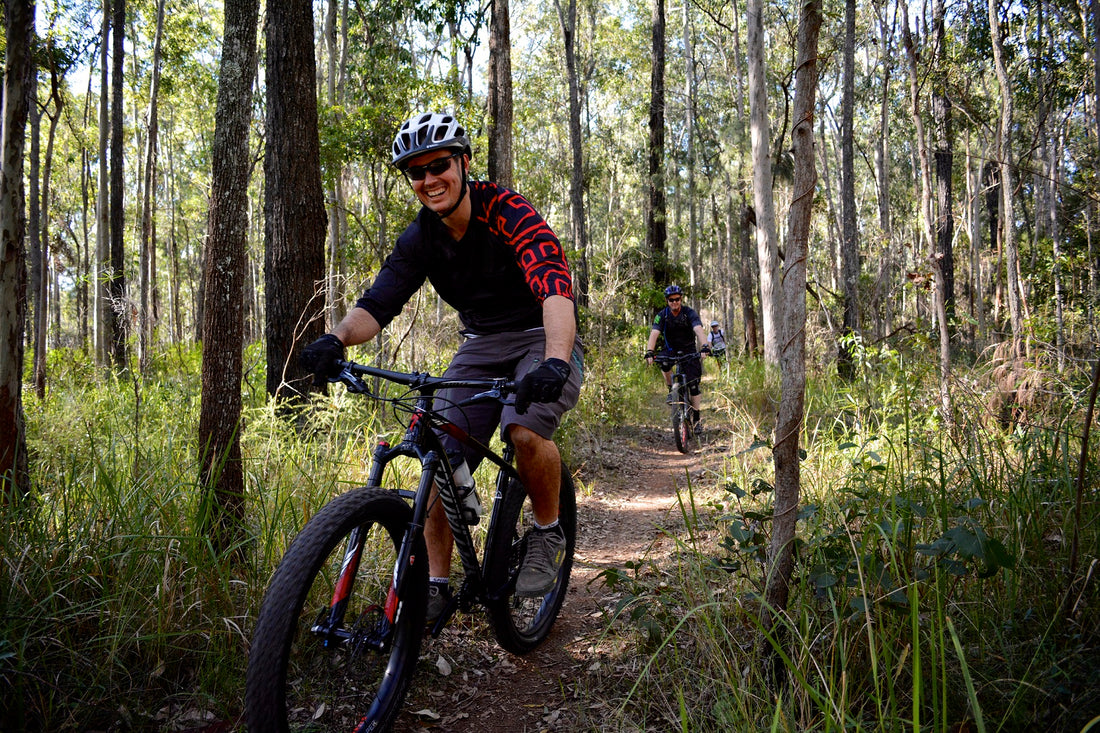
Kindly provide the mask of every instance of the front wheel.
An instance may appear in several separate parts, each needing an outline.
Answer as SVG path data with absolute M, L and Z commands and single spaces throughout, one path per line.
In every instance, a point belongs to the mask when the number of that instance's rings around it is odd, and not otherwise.
M 678 393 L 678 399 L 673 403 L 671 411 L 672 415 L 672 428 L 677 450 L 682 453 L 687 454 L 691 452 L 694 435 L 694 424 L 692 418 L 692 409 L 687 397 L 685 387 L 677 390 L 673 389 Z
M 575 487 L 569 470 L 562 464 L 559 500 L 559 521 L 566 538 L 566 551 L 555 586 L 543 597 L 522 597 L 515 594 L 515 585 L 527 546 L 527 535 L 535 526 L 525 487 L 517 480 L 510 481 L 502 499 L 503 505 L 496 516 L 487 563 L 487 577 L 489 588 L 488 610 L 496 638 L 503 648 L 515 654 L 524 654 L 535 648 L 549 635 L 566 596 L 575 549 L 577 529 Z
M 414 671 L 424 630 L 427 595 L 427 560 L 423 537 L 416 535 L 409 557 L 400 561 L 402 543 L 413 512 L 400 497 L 383 489 L 359 488 L 332 500 L 297 535 L 279 566 L 264 599 L 253 636 L 246 681 L 245 710 L 249 731 L 388 730 L 398 713 Z

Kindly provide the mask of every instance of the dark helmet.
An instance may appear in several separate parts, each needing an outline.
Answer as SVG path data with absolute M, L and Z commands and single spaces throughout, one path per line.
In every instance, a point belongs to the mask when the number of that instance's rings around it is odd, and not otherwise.
M 682 289 L 677 285 L 670 285 L 665 289 L 664 293 L 666 298 L 672 295 L 677 294 L 682 294 Z
M 399 129 L 392 145 L 392 165 L 403 170 L 406 161 L 421 154 L 440 149 L 454 149 L 467 155 L 472 155 L 470 142 L 463 127 L 450 115 L 435 113 L 422 113 L 410 118 Z

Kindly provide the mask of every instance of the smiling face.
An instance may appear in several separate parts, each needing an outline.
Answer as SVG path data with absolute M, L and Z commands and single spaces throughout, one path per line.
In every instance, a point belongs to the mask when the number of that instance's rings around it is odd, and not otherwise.
M 679 315 L 682 305 L 682 296 L 679 294 L 674 294 L 667 298 L 667 302 L 673 316 Z
M 468 158 L 449 149 L 440 149 L 410 159 L 405 171 L 416 170 L 417 176 L 407 176 L 414 192 L 424 205 L 437 213 L 445 212 L 455 205 L 462 193 L 462 177 L 468 163 Z M 424 177 L 420 180 L 414 180 L 422 173 Z M 441 166 L 445 166 L 442 171 L 438 170 Z

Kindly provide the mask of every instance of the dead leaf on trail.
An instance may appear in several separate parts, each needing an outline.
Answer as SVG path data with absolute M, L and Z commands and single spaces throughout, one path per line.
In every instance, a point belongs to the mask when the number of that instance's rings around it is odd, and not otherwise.
M 442 676 L 449 676 L 452 672 L 452 666 L 441 654 L 437 660 L 436 665 L 437 669 Z
M 422 719 L 434 721 L 438 721 L 441 716 L 437 713 L 428 709 L 421 709 L 412 714 Z

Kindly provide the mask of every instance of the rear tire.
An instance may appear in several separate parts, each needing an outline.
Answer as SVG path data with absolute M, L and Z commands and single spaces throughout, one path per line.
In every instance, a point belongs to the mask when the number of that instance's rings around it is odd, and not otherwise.
M 554 588 L 544 596 L 536 598 L 520 597 L 515 594 L 516 579 L 525 554 L 527 533 L 535 527 L 525 487 L 517 480 L 510 481 L 502 500 L 504 504 L 497 517 L 488 560 L 487 578 L 490 597 L 487 604 L 491 624 L 498 641 L 503 648 L 515 654 L 524 654 L 534 649 L 549 635 L 566 596 L 575 549 L 577 528 L 575 489 L 571 474 L 563 463 L 559 499 L 559 522 L 566 538 L 566 553 Z
M 296 536 L 274 575 L 263 602 L 252 641 L 246 681 L 245 712 L 249 731 L 365 730 L 372 724 L 388 730 L 399 712 L 415 668 L 424 631 L 427 596 L 427 557 L 422 536 L 417 538 L 410 563 L 401 572 L 403 592 L 391 625 L 384 612 L 402 540 L 413 514 L 403 499 L 384 489 L 360 488 L 338 497 L 323 507 Z M 327 634 L 314 629 L 327 619 L 336 579 L 340 573 L 349 534 L 360 528 L 364 544 L 342 624 Z

